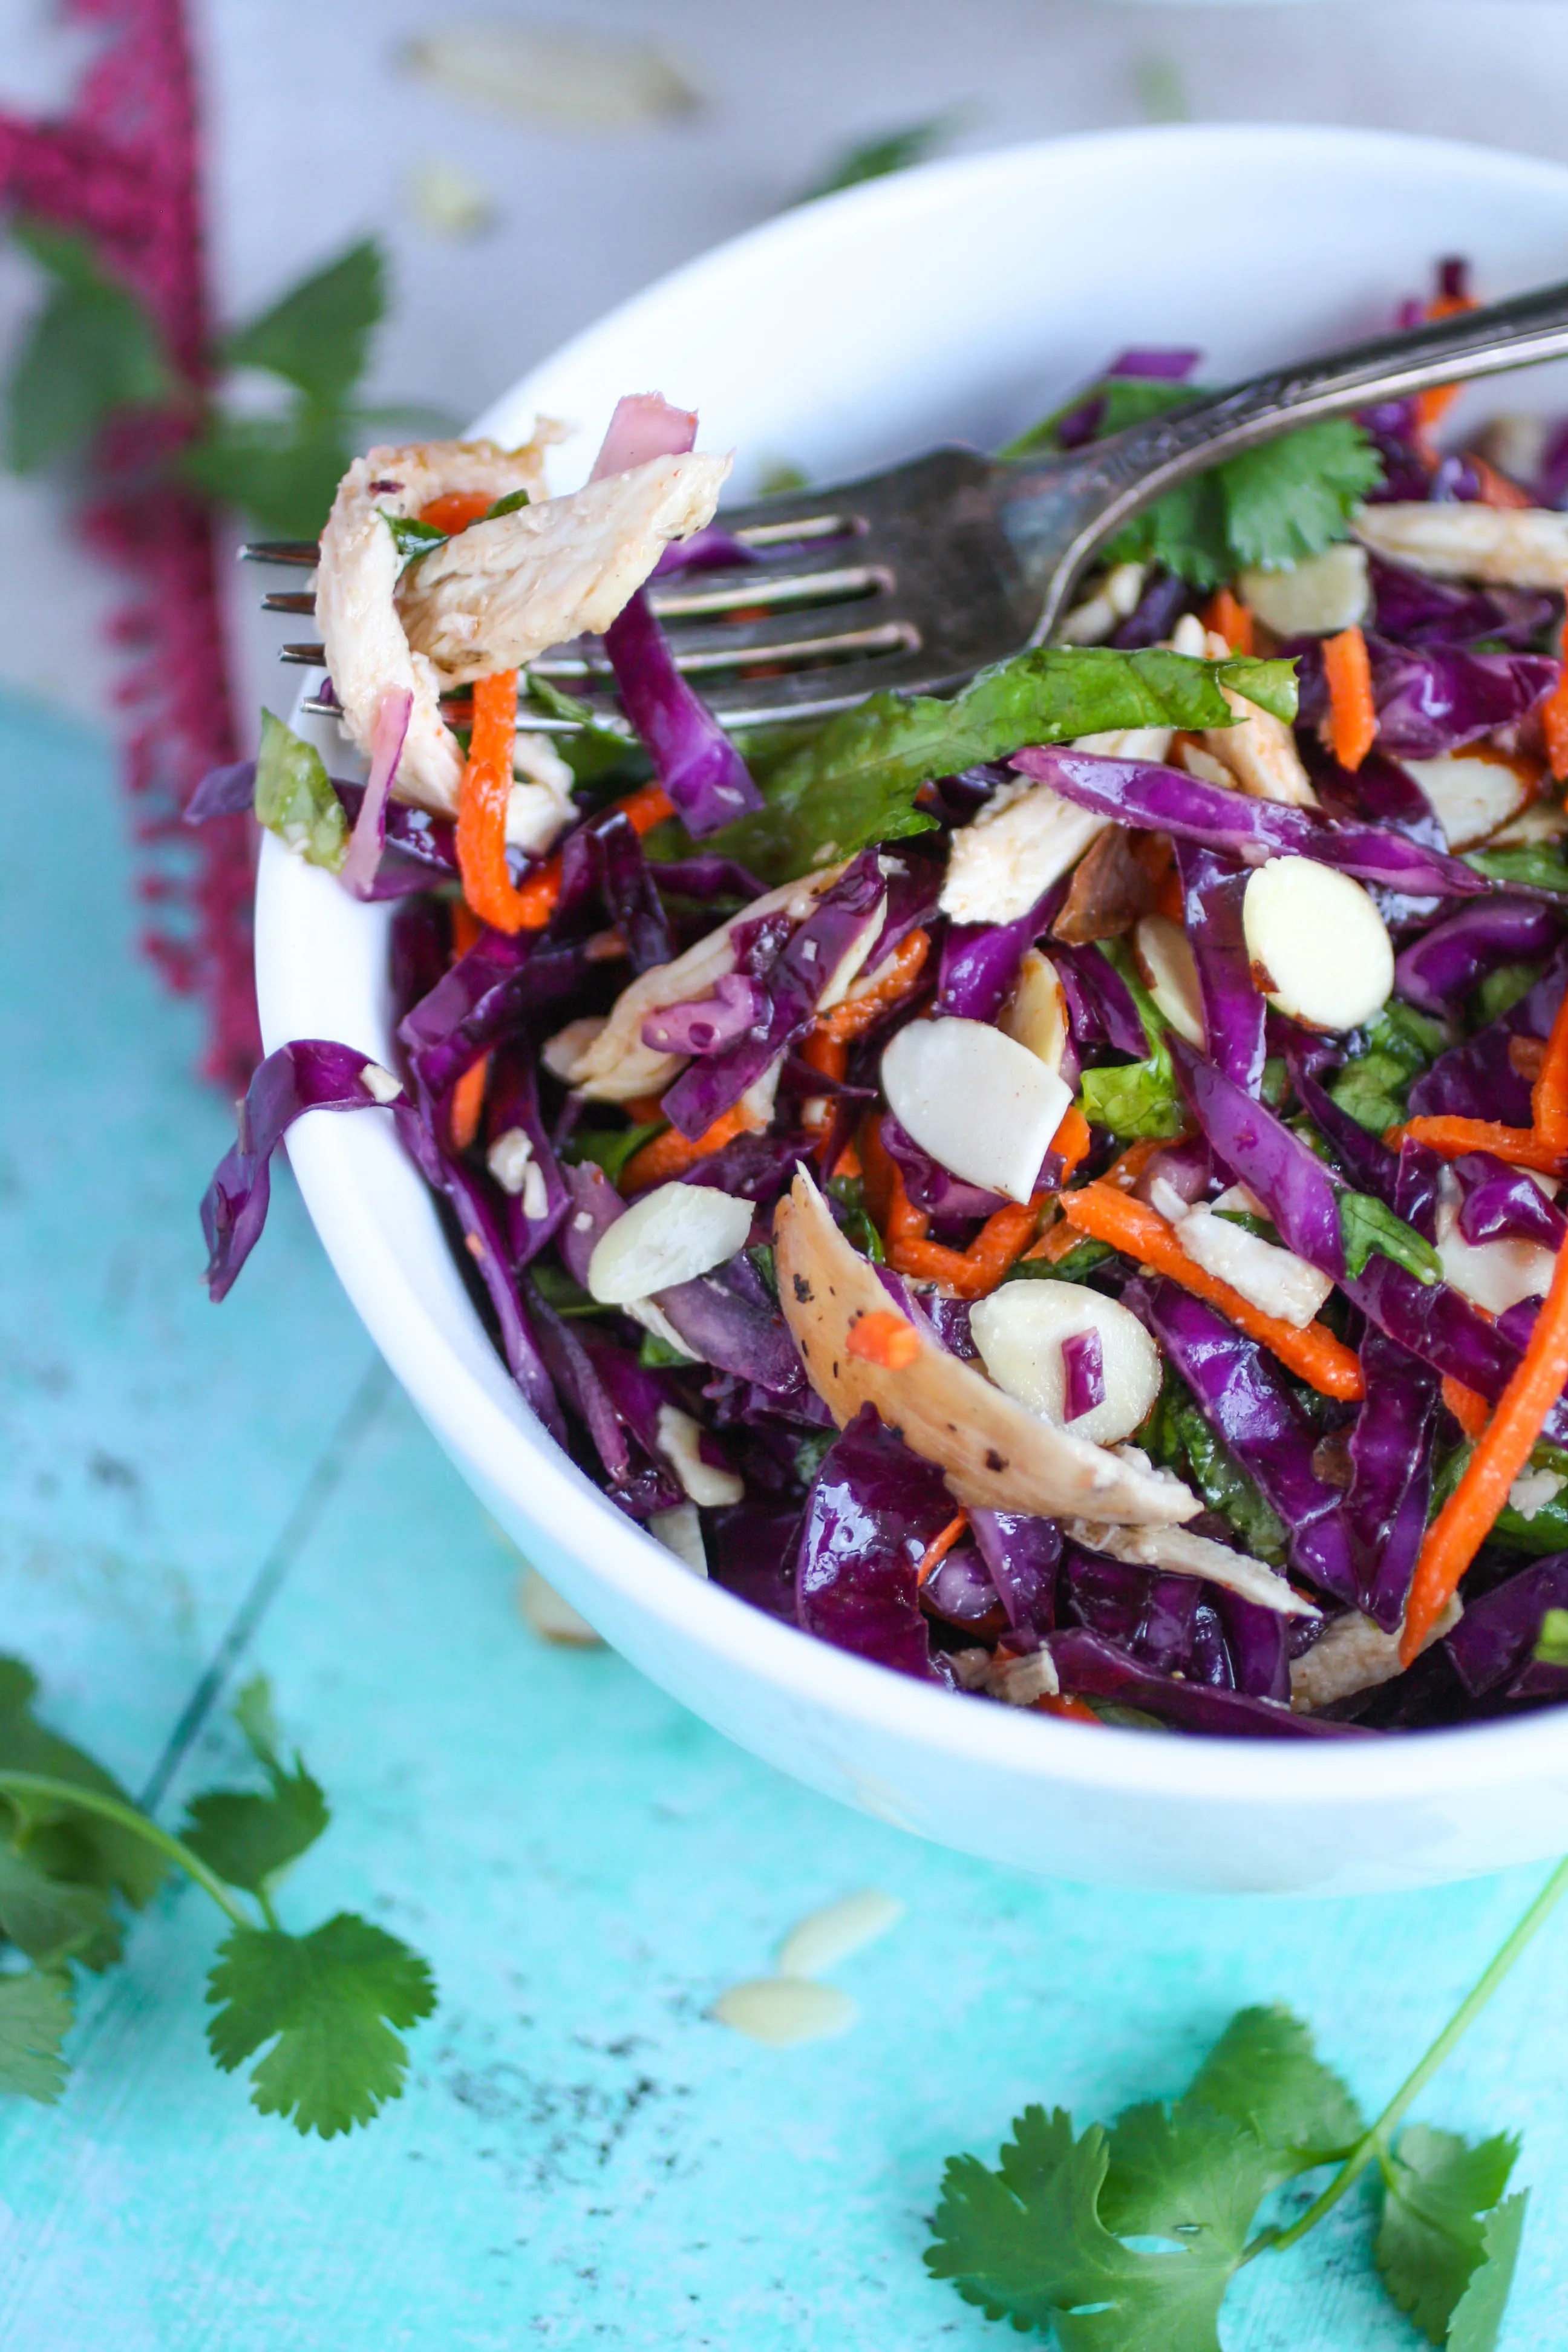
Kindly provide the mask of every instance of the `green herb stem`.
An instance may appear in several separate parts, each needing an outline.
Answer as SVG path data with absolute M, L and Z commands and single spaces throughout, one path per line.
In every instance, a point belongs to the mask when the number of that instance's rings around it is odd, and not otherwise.
M 15 1771 L 0 1771 L 0 1796 L 34 1797 L 96 1814 L 139 1836 L 183 1871 L 213 1899 L 237 1927 L 254 1928 L 254 1918 L 236 1899 L 225 1885 L 191 1849 L 132 1805 L 81 1786 L 46 1776 Z
M 1370 2163 L 1386 2159 L 1392 2135 L 1404 2116 L 1497 1990 L 1568 1889 L 1567 1857 L 1556 1868 L 1472 1989 L 1324 2190 L 1294 2223 L 1280 2232 L 1264 2232 L 1246 2250 L 1245 2261 L 1266 2250 L 1282 2251 L 1304 2236 L 1337 2204 Z

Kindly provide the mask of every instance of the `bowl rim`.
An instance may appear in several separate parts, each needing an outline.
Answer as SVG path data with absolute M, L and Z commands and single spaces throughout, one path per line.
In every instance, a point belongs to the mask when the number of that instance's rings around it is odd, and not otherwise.
M 931 1756 L 998 1770 L 1012 1780 L 1257 1812 L 1305 1812 L 1476 1794 L 1558 1774 L 1568 1765 L 1568 1710 L 1364 1741 L 1146 1735 L 1122 1727 L 1087 1727 L 929 1685 L 837 1648 L 684 1569 L 594 1485 L 531 1418 L 467 1297 L 461 1335 L 432 1305 L 377 1218 L 361 1160 L 384 1171 L 391 1163 L 349 1134 L 372 1123 L 307 1116 L 291 1137 L 291 1155 L 305 1205 L 350 1299 L 393 1371 L 457 1465 L 516 1501 L 521 1516 L 678 1638 L 818 1716 L 833 1716 Z M 1472 142 L 1341 126 L 1247 124 L 1157 126 L 1089 131 L 935 162 L 773 217 L 689 260 L 611 310 L 558 348 L 486 408 L 470 433 L 505 438 L 534 412 L 546 380 L 590 356 L 595 341 L 672 303 L 721 299 L 730 274 L 764 266 L 774 252 L 837 241 L 853 220 L 919 219 L 957 183 L 1005 182 L 1045 153 L 1163 148 L 1244 152 L 1259 141 L 1310 149 L 1319 166 L 1337 151 L 1361 164 L 1419 160 L 1482 180 L 1568 197 L 1568 165 Z M 369 938 L 390 923 L 390 906 L 352 907 L 332 881 L 266 836 L 258 876 L 256 970 L 266 1050 L 303 1033 L 286 1010 L 300 985 L 283 949 L 308 933 L 318 887 Z M 432 1201 L 426 1201 L 428 1241 L 456 1276 Z M 389 1121 L 375 1120 L 374 1143 L 404 1160 Z M 352 1040 L 374 1054 L 376 1039 Z

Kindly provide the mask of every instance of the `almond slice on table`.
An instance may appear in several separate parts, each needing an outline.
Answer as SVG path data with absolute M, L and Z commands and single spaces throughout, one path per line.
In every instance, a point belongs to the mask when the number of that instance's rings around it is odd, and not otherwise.
M 1059 1074 L 1025 1046 L 988 1024 L 953 1017 L 911 1022 L 895 1035 L 881 1058 L 880 1080 L 892 1114 L 916 1144 L 954 1175 L 1023 1203 L 1031 1198 L 1042 1162 L 1071 1100 L 1071 1090 Z
M 1394 989 L 1394 955 L 1388 931 L 1370 894 L 1353 878 L 1310 858 L 1287 856 L 1270 858 L 1248 877 L 1243 901 L 1244 937 L 1256 983 L 1278 1010 L 1319 1030 L 1342 1031 L 1358 1026 L 1379 1012 Z
M 802 1171 L 774 1213 L 775 1265 L 781 1305 L 808 1378 L 842 1428 L 868 1402 L 912 1451 L 942 1468 L 950 1490 L 963 1505 L 1057 1517 L 1069 1515 L 1160 1525 L 1190 1518 L 1201 1508 L 1196 1497 L 1172 1475 L 1125 1461 L 1035 1416 L 913 1323 L 920 1348 L 912 1364 L 896 1371 L 849 1351 L 849 1333 L 862 1317 L 888 1312 L 890 1298 L 873 1267 L 845 1242 L 811 1178 Z

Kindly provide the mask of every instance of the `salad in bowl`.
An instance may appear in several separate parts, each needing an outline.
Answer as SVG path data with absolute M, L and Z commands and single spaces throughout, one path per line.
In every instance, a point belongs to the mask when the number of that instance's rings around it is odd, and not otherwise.
M 325 1039 L 292 1039 L 258 1069 L 204 1206 L 212 1296 L 226 1293 L 262 1229 L 270 1154 L 302 1111 L 359 1109 L 386 1118 L 440 1202 L 451 1248 L 529 1411 L 605 1495 L 689 1570 L 826 1643 L 978 1705 L 1177 1734 L 1347 1742 L 1522 1712 L 1567 1696 L 1568 1324 L 1561 1181 L 1568 1172 L 1568 692 L 1563 670 L 1568 437 L 1508 416 L 1445 452 L 1441 394 L 1299 432 L 1159 502 L 1107 549 L 1058 637 L 942 698 L 880 697 L 822 723 L 730 740 L 672 658 L 658 616 L 672 575 L 757 572 L 778 554 L 728 534 L 718 503 L 731 460 L 696 450 L 697 417 L 650 394 L 623 399 L 585 488 L 547 494 L 544 426 L 521 449 L 472 441 L 374 450 L 345 475 L 321 541 L 315 604 L 353 780 L 269 715 L 256 761 L 208 780 L 191 814 L 242 806 L 361 901 L 390 901 L 391 1061 Z M 1191 398 L 1195 352 L 1126 352 L 1014 448 L 1068 446 Z M 614 684 L 616 712 L 565 691 L 563 676 Z M 1443 264 L 1432 302 L 1469 300 L 1462 265 Z

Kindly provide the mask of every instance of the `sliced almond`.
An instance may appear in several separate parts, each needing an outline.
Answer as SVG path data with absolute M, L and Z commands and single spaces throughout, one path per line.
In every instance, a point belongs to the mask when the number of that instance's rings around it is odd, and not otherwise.
M 1387 929 L 1370 894 L 1354 879 L 1308 857 L 1273 857 L 1249 876 L 1243 898 L 1243 928 L 1248 956 L 1267 979 L 1268 999 L 1280 1012 L 1319 1029 L 1342 1032 L 1371 1019 L 1388 999 L 1394 985 L 1394 952 Z
M 700 1517 L 696 1503 L 689 1500 L 666 1511 L 652 1514 L 646 1524 L 649 1534 L 695 1575 L 706 1580 L 709 1572 Z
M 1550 1248 L 1518 1238 L 1500 1238 L 1472 1245 L 1459 1231 L 1458 1218 L 1459 1190 L 1458 1179 L 1448 1171 L 1444 1171 L 1436 1216 L 1436 1244 L 1446 1280 L 1493 1319 L 1525 1298 L 1545 1297 L 1556 1265 L 1554 1254 Z
M 540 1638 L 553 1644 L 574 1647 L 601 1646 L 601 1638 L 587 1620 L 530 1564 L 524 1564 L 519 1597 L 525 1620 Z
M 726 1262 L 743 1246 L 752 1227 L 752 1204 L 709 1186 L 671 1182 L 655 1189 L 639 1199 L 601 1235 L 589 1262 L 587 1288 L 600 1304 L 625 1305 L 692 1279 Z
M 1193 949 L 1184 930 L 1168 917 L 1152 913 L 1140 919 L 1133 935 L 1133 949 L 1138 966 L 1158 1010 L 1185 1041 L 1203 1051 L 1205 1041 L 1201 992 Z
M 1054 964 L 1037 949 L 1029 949 L 1022 958 L 1013 993 L 997 1022 L 1000 1030 L 1036 1055 L 1051 1071 L 1061 1072 L 1071 1041 L 1066 996 Z
M 954 1175 L 1021 1202 L 1029 1200 L 1045 1155 L 1072 1098 L 1063 1077 L 1014 1039 L 988 1024 L 955 1018 L 911 1022 L 895 1035 L 881 1058 L 881 1082 L 892 1114 L 918 1146 Z
M 889 1297 L 872 1266 L 841 1236 L 813 1181 L 802 1171 L 774 1213 L 775 1262 L 781 1305 L 808 1378 L 842 1427 L 868 1402 L 913 1451 L 942 1469 L 950 1490 L 962 1504 L 1053 1517 L 1080 1515 L 1134 1523 L 1169 1523 L 1192 1517 L 1200 1507 L 1196 1497 L 1170 1475 L 1121 1458 L 1036 1417 L 963 1360 L 949 1354 L 917 1323 L 920 1349 L 913 1363 L 897 1371 L 850 1352 L 847 1337 L 859 1318 L 888 1311 Z
M 710 2014 L 719 2021 L 753 2040 L 776 2047 L 840 2035 L 854 2024 L 859 2012 L 851 1998 L 838 1988 L 800 1976 L 779 1976 L 751 1980 L 731 1988 L 715 2001 Z
M 1129 1437 L 1148 1414 L 1161 1389 L 1162 1369 L 1158 1348 L 1142 1323 L 1127 1308 L 1089 1287 L 1066 1281 L 1008 1283 L 972 1307 L 970 1329 L 988 1375 L 1008 1394 L 1057 1427 L 1067 1427 L 1063 1342 L 1090 1331 L 1100 1336 L 1104 1391 L 1103 1401 L 1069 1423 L 1074 1436 L 1108 1446 Z
M 1368 562 L 1364 549 L 1353 541 L 1342 541 L 1283 571 L 1247 569 L 1237 582 L 1243 601 L 1262 622 L 1282 638 L 1304 635 L 1329 635 L 1365 622 L 1371 610 Z
M 889 1930 L 904 1916 L 905 1905 L 899 1899 L 875 1888 L 863 1888 L 807 1916 L 782 1940 L 776 1957 L 780 1975 L 812 1978 L 838 1964 Z
M 1452 755 L 1426 760 L 1405 760 L 1401 763 L 1419 786 L 1437 819 L 1449 852 L 1458 854 L 1486 840 L 1521 813 L 1531 798 L 1529 784 L 1508 760 L 1463 750 Z

